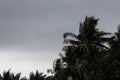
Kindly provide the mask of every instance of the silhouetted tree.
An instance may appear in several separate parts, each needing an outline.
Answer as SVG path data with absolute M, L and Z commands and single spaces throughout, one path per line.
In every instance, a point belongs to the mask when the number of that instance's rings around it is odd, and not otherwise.
M 69 49 L 69 48 L 73 50 L 72 52 L 70 55 L 69 52 L 68 53 L 70 56 L 72 54 L 73 57 L 78 58 L 78 59 L 84 57 L 85 59 L 85 57 L 89 59 L 90 60 L 98 54 L 98 51 L 102 48 L 100 47 L 104 48 L 108 48 L 104 45 L 105 42 L 109 40 L 110 39 L 106 37 L 104 37 L 110 33 L 102 32 L 104 31 L 99 31 L 96 27 L 98 21 L 99 20 L 94 18 L 94 17 L 86 17 L 84 22 L 82 23 L 80 23 L 79 33 L 80 34 L 76 35 L 73 33 L 66 33 L 62 36 L 64 36 L 64 42 L 65 44 L 69 44 L 69 46 L 67 46 L 67 49 Z M 70 36 L 72 38 L 74 39 L 69 39 L 66 37 Z M 66 52 L 66 56 L 68 56 L 67 54 Z
M 99 19 L 97 19 L 93 17 L 86 17 L 84 22 L 82 23 L 80 23 L 79 32 L 80 33 L 76 35 L 73 33 L 66 33 L 63 35 L 64 41 L 65 44 L 69 44 L 62 49 L 65 51 L 65 56 L 62 56 L 62 60 L 68 64 L 69 69 L 70 67 L 74 67 L 78 69 L 79 69 L 80 73 L 79 71 L 79 78 L 80 76 L 82 80 L 84 76 L 85 77 L 84 79 L 86 78 L 87 79 L 89 75 L 94 74 L 96 74 L 96 72 L 95 68 L 97 68 L 97 64 L 99 63 L 96 63 L 96 59 L 98 58 L 98 54 L 100 57 L 101 52 L 103 52 L 109 48 L 104 44 L 109 41 L 109 38 L 105 36 L 107 35 L 110 34 L 99 30 L 96 28 L 98 20 Z
M 46 75 L 43 75 L 43 73 L 39 73 L 37 70 L 36 73 L 31 72 L 29 76 L 29 80 L 45 80 Z
M 8 72 L 4 71 L 3 73 L 4 74 L 0 76 L 0 79 L 3 80 L 20 80 L 20 77 L 21 73 L 17 73 L 15 76 L 15 74 L 10 72 L 10 70 L 6 71 Z

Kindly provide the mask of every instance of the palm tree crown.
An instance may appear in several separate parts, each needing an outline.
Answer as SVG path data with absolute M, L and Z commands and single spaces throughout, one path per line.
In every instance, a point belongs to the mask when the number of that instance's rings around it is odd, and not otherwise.
M 72 55 L 73 58 L 75 55 L 75 58 L 81 58 L 82 56 L 86 57 L 92 55 L 90 56 L 95 56 L 96 53 L 100 53 L 99 52 L 101 48 L 102 47 L 107 48 L 104 43 L 109 40 L 108 39 L 107 37 L 104 37 L 110 33 L 106 33 L 102 31 L 100 31 L 96 28 L 97 22 L 98 24 L 98 19 L 96 19 L 93 17 L 86 17 L 84 22 L 82 23 L 80 23 L 79 32 L 80 33 L 76 35 L 73 33 L 66 33 L 63 35 L 64 41 L 65 44 L 69 44 L 69 45 L 64 47 L 64 51 L 67 53 L 64 55 L 69 56 L 67 55 Z M 69 52 L 70 50 L 68 49 L 72 49 L 73 52 L 70 54 Z

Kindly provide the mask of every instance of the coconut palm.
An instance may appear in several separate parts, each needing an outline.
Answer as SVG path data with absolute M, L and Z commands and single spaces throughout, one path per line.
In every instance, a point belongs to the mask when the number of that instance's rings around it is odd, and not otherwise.
M 63 36 L 64 40 L 64 44 L 67 44 L 67 46 L 64 46 L 63 50 L 65 51 L 65 56 L 62 56 L 62 60 L 68 64 L 68 67 L 74 67 L 76 70 L 76 68 L 80 71 L 78 72 L 80 73 L 76 74 L 77 76 L 79 74 L 80 78 L 78 79 L 83 79 L 87 80 L 89 76 L 89 73 L 91 76 L 91 72 L 94 71 L 94 74 L 92 75 L 96 74 L 96 72 L 95 67 L 98 66 L 94 64 L 96 64 L 96 61 L 95 61 L 98 55 L 100 55 L 100 53 L 105 52 L 108 48 L 105 44 L 105 43 L 110 40 L 109 39 L 109 38 L 105 36 L 111 33 L 105 33 L 107 32 L 100 31 L 96 28 L 98 21 L 98 19 L 96 19 L 93 17 L 86 17 L 83 23 L 80 23 L 79 32 L 79 34 L 75 35 L 77 34 L 71 33 L 65 33 Z
M 110 33 L 102 32 L 104 31 L 99 31 L 96 27 L 98 20 L 98 19 L 93 18 L 95 17 L 86 17 L 84 22 L 82 23 L 80 23 L 79 32 L 80 33 L 76 35 L 73 33 L 66 33 L 63 35 L 64 39 L 64 43 L 66 44 L 70 44 L 69 45 L 64 47 L 68 47 L 64 49 L 67 51 L 65 57 L 69 57 L 70 54 L 73 58 L 76 57 L 74 58 L 79 59 L 83 57 L 85 58 L 85 57 L 90 60 L 93 58 L 91 57 L 95 57 L 95 55 L 101 51 L 101 48 L 107 49 L 107 48 L 104 43 L 109 40 L 107 37 L 104 37 Z M 72 52 L 68 52 L 71 51 L 68 49 L 72 49 Z M 69 48 L 70 47 L 72 48 Z

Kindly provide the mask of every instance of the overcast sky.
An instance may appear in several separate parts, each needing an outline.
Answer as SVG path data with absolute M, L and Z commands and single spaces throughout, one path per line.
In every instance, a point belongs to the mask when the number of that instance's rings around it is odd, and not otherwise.
M 27 76 L 29 72 L 37 70 L 37 69 L 42 72 L 45 72 L 47 69 L 52 68 L 53 60 L 59 57 L 59 52 L 62 52 L 63 43 L 63 39 L 62 37 L 63 33 L 67 32 L 71 32 L 78 33 L 79 23 L 79 22 L 83 21 L 86 15 L 91 16 L 95 16 L 96 18 L 100 18 L 98 26 L 99 29 L 109 32 L 113 32 L 117 29 L 116 28 L 120 23 L 120 0 L 0 0 L 0 74 L 4 70 L 8 70 L 10 67 L 12 72 L 23 72 L 21 73 Z

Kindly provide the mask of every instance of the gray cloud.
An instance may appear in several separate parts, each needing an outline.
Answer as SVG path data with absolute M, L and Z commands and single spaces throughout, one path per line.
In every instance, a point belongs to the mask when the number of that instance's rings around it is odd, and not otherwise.
M 17 64 L 20 63 L 22 66 L 22 63 L 27 70 L 36 69 L 40 66 L 39 64 L 46 66 L 44 69 L 48 68 L 52 65 L 52 61 L 56 58 L 58 57 L 58 53 L 61 52 L 63 39 L 62 38 L 62 34 L 65 32 L 73 32 L 77 33 L 78 32 L 79 24 L 80 21 L 83 21 L 86 15 L 91 16 L 95 16 L 96 18 L 100 18 L 100 20 L 98 26 L 101 30 L 109 31 L 112 32 L 116 30 L 116 28 L 120 22 L 120 17 L 119 19 L 120 13 L 120 9 L 119 11 L 120 5 L 119 6 L 120 2 L 119 0 L 33 0 L 18 0 L 20 1 L 14 0 L 0 0 L 0 52 L 1 58 L 0 62 L 6 58 L 5 63 L 1 63 L 4 64 L 3 69 L 5 69 L 8 67 L 12 66 L 14 69 L 16 65 L 16 67 L 15 71 L 23 71 L 23 73 L 25 73 L 24 68 L 20 68 Z M 27 65 L 31 66 L 30 68 L 26 68 L 28 67 Z M 37 67 L 33 66 L 36 65 Z

